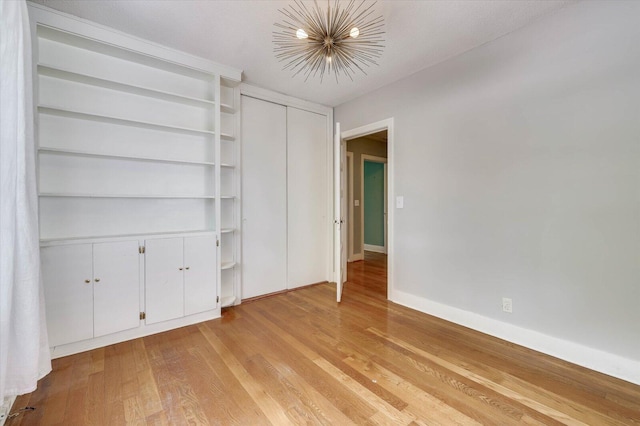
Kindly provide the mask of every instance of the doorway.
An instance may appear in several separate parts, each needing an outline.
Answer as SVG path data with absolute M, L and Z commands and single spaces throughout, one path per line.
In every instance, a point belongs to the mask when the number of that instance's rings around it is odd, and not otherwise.
M 384 144 L 385 156 L 382 157 L 365 154 L 361 154 L 360 198 L 362 200 L 360 204 L 361 246 L 364 252 L 375 252 L 387 254 L 387 169 L 386 146 L 386 131 Z
M 371 290 L 383 294 L 385 298 L 391 297 L 393 286 L 393 210 L 388 208 L 393 197 L 393 118 L 342 132 L 341 137 L 347 147 L 347 173 L 345 177 L 347 185 L 347 225 L 348 271 L 348 281 L 356 284 L 359 272 L 376 271 L 376 281 Z M 367 194 L 364 181 L 368 176 L 377 184 L 384 183 L 383 188 L 377 187 L 373 194 Z M 367 217 L 376 222 L 367 226 Z M 373 214 L 367 211 L 368 206 L 374 210 Z

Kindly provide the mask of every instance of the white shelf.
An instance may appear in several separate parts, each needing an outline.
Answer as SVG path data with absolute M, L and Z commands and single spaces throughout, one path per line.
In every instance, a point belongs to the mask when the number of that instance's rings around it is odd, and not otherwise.
M 206 162 L 172 159 L 129 155 L 109 154 L 75 150 L 71 150 L 56 148 L 41 147 L 37 150 L 43 153 L 78 156 L 92 157 L 105 158 L 120 159 L 141 161 L 160 162 L 172 163 L 189 164 L 199 165 L 214 166 L 215 162 Z M 232 167 L 234 166 L 220 164 L 223 167 Z
M 237 111 L 231 105 L 223 104 L 221 102 L 220 106 L 221 112 L 226 113 L 233 114 Z
M 231 233 L 235 232 L 235 228 L 222 228 L 221 231 L 222 234 Z
M 214 230 L 206 229 L 202 229 L 200 230 L 170 231 L 162 232 L 137 233 L 125 234 L 101 235 L 95 235 L 52 238 L 40 239 L 40 245 L 45 246 L 72 243 L 78 243 L 85 240 L 91 242 L 97 242 L 130 239 L 144 239 L 161 236 L 163 237 L 188 236 L 208 235 L 214 233 Z
M 236 297 L 234 296 L 227 296 L 221 298 L 221 307 L 223 308 L 233 306 L 234 302 L 235 304 Z
M 215 136 L 215 132 L 207 130 L 195 129 L 169 125 L 129 119 L 125 118 L 90 113 L 79 111 L 48 105 L 38 105 L 38 111 L 47 114 L 95 121 L 121 125 L 154 129 L 173 132 Z M 236 138 L 227 134 L 222 134 L 219 136 L 223 139 L 232 141 Z
M 141 194 L 83 194 L 61 193 L 39 193 L 39 197 L 56 197 L 79 198 L 139 198 L 162 199 L 215 199 L 215 196 L 203 195 L 163 195 Z
M 51 77 L 90 85 L 124 92 L 158 99 L 172 102 L 176 102 L 197 107 L 214 108 L 216 103 L 210 100 L 191 97 L 182 95 L 175 93 L 162 91 L 142 86 L 122 83 L 85 74 L 75 72 L 58 67 L 41 63 L 37 65 L 39 74 Z M 232 113 L 234 109 L 227 105 L 221 107 Z
M 206 81 L 210 81 L 211 77 L 208 72 L 198 70 L 189 66 L 185 66 L 147 54 L 111 44 L 103 42 L 77 34 L 48 27 L 40 24 L 37 29 L 37 34 L 39 38 L 50 40 L 101 54 L 151 67 L 160 69 L 177 74 L 199 79 Z M 235 79 L 233 75 L 232 80 Z
M 234 261 L 230 262 L 223 262 L 221 265 L 221 270 L 226 270 L 234 268 L 236 266 L 236 262 L 232 262 Z

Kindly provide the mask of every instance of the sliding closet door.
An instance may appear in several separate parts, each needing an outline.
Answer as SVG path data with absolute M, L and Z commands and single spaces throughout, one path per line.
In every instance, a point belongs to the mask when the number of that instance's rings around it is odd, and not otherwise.
M 287 112 L 286 107 L 242 95 L 242 218 L 242 247 L 243 299 L 284 290 L 287 284 L 287 142 Z
M 327 186 L 328 182 L 327 159 L 327 116 L 289 107 L 287 107 L 287 134 L 288 244 L 288 288 L 294 288 L 327 280 L 327 246 L 328 241 L 327 212 Z

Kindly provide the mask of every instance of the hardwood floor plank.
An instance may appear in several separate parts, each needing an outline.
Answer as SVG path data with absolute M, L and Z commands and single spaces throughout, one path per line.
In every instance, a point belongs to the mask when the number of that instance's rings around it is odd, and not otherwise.
M 273 425 L 282 425 L 293 424 L 281 409 L 278 404 L 269 393 L 265 390 L 261 384 L 253 380 L 249 373 L 238 360 L 220 340 L 219 338 L 212 333 L 207 333 L 205 336 L 209 342 L 230 369 L 240 384 L 251 396 L 255 402 L 261 409 Z
M 385 424 L 402 424 L 407 425 L 416 419 L 411 414 L 398 411 L 393 407 L 351 377 L 335 366 L 327 361 L 323 357 L 313 361 L 325 371 L 333 376 L 356 395 L 378 410 L 374 417 L 376 417 Z
M 313 383 L 314 388 L 353 423 L 362 424 L 374 413 L 375 409 L 361 400 L 352 398 L 350 392 L 344 388 L 329 374 L 325 372 L 313 362 L 319 357 L 317 353 L 311 350 L 293 336 L 289 335 L 267 319 L 267 317 L 259 316 L 260 324 L 271 331 L 273 340 L 276 345 L 287 349 L 282 351 L 281 360 L 293 369 L 309 383 Z
M 162 404 L 157 390 L 157 386 L 153 376 L 151 366 L 148 359 L 148 354 L 143 339 L 139 339 L 132 342 L 134 350 L 135 373 L 137 378 L 139 399 L 142 404 L 142 408 L 146 418 L 162 411 Z
M 487 387 L 511 399 L 527 406 L 535 410 L 560 422 L 570 425 L 574 425 L 585 426 L 586 424 L 562 412 L 556 410 L 524 396 L 508 388 L 462 368 L 403 341 L 371 327 L 369 331 L 431 361 L 459 375 L 467 378 L 482 386 Z M 580 407 L 582 410 L 587 409 L 587 407 Z
M 381 366 L 363 357 L 357 355 L 353 355 L 344 360 L 347 363 L 368 376 L 377 383 L 392 392 L 396 392 L 403 399 L 409 404 L 406 410 L 414 414 L 416 418 L 427 421 L 432 425 L 479 425 L 479 423 L 429 394 L 423 391 L 404 379 Z

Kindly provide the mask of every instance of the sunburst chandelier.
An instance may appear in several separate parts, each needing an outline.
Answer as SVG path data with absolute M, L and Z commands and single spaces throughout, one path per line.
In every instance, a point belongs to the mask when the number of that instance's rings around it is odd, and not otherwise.
M 285 17 L 283 21 L 274 24 L 280 29 L 273 32 L 274 51 L 278 60 L 285 63 L 284 68 L 292 70 L 295 76 L 301 73 L 305 76 L 305 81 L 311 76 L 319 75 L 321 82 L 325 75 L 334 74 L 337 82 L 339 76 L 346 75 L 353 81 L 353 75 L 359 70 L 366 75 L 365 68 L 377 64 L 375 60 L 381 56 L 383 47 L 383 16 L 373 14 L 375 2 L 350 0 L 343 9 L 338 0 L 334 0 L 333 5 L 327 0 L 327 8 L 323 11 L 316 0 L 312 3 L 299 0 L 293 0 L 294 4 L 278 11 Z

